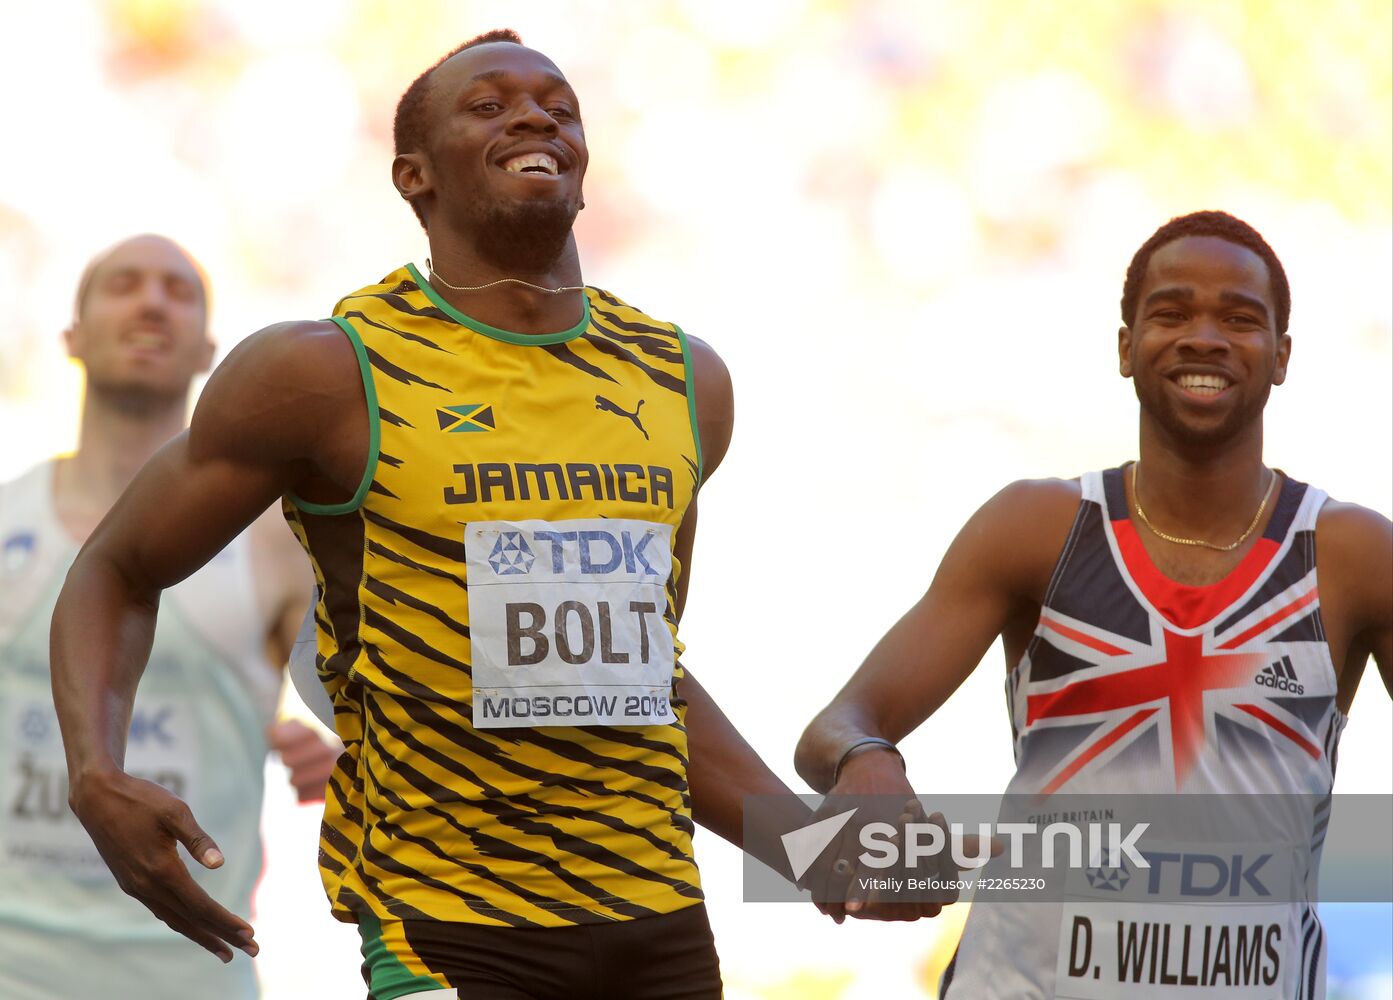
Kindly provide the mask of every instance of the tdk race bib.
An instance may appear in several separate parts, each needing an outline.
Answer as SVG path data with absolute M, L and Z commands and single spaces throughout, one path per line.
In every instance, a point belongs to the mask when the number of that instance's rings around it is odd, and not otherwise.
M 49 692 L 38 689 L 13 701 L 5 714 L 4 751 L 0 753 L 0 798 L 5 814 L 0 819 L 0 867 L 6 864 L 62 871 L 65 877 L 84 882 L 110 882 L 112 877 L 82 825 L 68 807 L 68 773 L 56 715 Z M 184 698 L 156 697 L 136 700 L 124 766 L 130 775 L 156 782 L 197 808 L 194 780 L 199 761 L 199 743 L 191 709 Z
M 644 726 L 674 722 L 669 700 L 675 660 L 673 637 L 664 617 L 667 606 L 666 586 L 672 571 L 671 526 L 638 520 L 596 518 L 549 522 L 540 520 L 475 522 L 467 525 L 465 535 L 474 695 L 473 722 L 480 729 L 526 726 Z
M 1141 851 L 1151 868 L 1135 868 L 1124 861 L 1119 867 L 1069 872 L 1060 928 L 1055 995 L 1062 1000 L 1107 1000 L 1124 995 L 1135 1000 L 1176 1000 L 1197 996 L 1249 1000 L 1265 1000 L 1288 995 L 1286 988 L 1300 962 L 1301 943 L 1297 907 L 1292 901 L 1299 866 L 1295 850 L 1209 844 L 1152 846 Z

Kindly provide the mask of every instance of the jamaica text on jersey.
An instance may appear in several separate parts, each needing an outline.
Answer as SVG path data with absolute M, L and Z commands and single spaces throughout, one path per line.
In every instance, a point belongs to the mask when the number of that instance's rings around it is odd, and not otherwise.
M 329 786 L 320 855 L 322 874 L 337 914 L 344 919 L 429 919 L 527 927 L 619 920 L 675 911 L 702 898 L 692 854 L 684 706 L 676 697 L 677 655 L 673 538 L 698 484 L 701 463 L 687 345 L 683 334 L 595 288 L 586 288 L 581 322 L 562 333 L 529 337 L 486 326 L 454 310 L 409 266 L 341 300 L 333 316 L 358 353 L 370 413 L 371 459 L 357 495 L 350 503 L 329 507 L 288 499 L 286 513 L 316 567 L 318 664 L 347 750 Z

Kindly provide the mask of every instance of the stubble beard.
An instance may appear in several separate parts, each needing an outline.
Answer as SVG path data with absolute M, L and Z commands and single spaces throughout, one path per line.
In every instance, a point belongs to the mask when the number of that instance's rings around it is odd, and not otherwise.
M 1200 450 L 1214 450 L 1235 439 L 1255 421 L 1260 421 L 1271 390 L 1270 380 L 1265 380 L 1261 389 L 1256 396 L 1241 400 L 1216 424 L 1198 426 L 1183 417 L 1174 403 L 1163 391 L 1153 391 L 1134 378 L 1134 387 L 1142 410 L 1177 444 L 1184 448 Z
M 89 393 L 100 401 L 109 411 L 136 419 L 148 419 L 174 409 L 187 407 L 189 390 L 186 386 L 177 390 L 135 382 L 129 382 L 116 379 L 93 379 L 89 377 Z
M 567 200 L 533 200 L 522 201 L 493 201 L 475 204 L 471 213 L 477 251 L 484 260 L 501 271 L 534 275 L 546 273 L 556 265 L 567 246 L 579 206 Z

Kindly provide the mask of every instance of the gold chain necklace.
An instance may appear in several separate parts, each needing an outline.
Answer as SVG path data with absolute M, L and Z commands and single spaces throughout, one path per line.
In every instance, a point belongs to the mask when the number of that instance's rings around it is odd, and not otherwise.
M 1275 471 L 1270 472 L 1271 478 L 1262 501 L 1251 522 L 1237 540 L 1227 545 L 1218 545 L 1205 540 L 1175 536 L 1167 533 L 1156 527 L 1147 516 L 1140 503 L 1137 485 L 1138 479 L 1137 472 L 1139 461 L 1132 464 L 1132 489 L 1135 511 L 1142 523 L 1161 539 L 1177 544 L 1202 547 L 1223 552 L 1232 551 L 1245 542 L 1259 523 L 1276 486 L 1278 477 Z
M 575 291 L 583 291 L 586 286 L 564 286 L 553 288 L 549 288 L 519 279 L 511 277 L 506 277 L 484 284 L 476 286 L 458 286 L 450 283 L 435 271 L 430 258 L 426 258 L 427 268 L 431 277 L 437 280 L 451 290 L 462 292 L 473 292 L 480 291 L 506 283 L 515 283 L 543 293 L 554 295 Z

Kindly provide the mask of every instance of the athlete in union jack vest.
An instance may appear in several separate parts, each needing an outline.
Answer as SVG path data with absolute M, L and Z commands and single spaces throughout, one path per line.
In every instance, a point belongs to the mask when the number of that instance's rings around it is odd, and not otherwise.
M 1021 481 L 1008 486 L 975 513 L 953 542 L 926 594 L 879 643 L 842 692 L 808 727 L 795 762 L 811 786 L 838 795 L 907 795 L 910 786 L 892 747 L 943 704 L 1000 635 L 1007 658 L 1007 692 L 1018 769 L 1007 791 L 1045 798 L 1057 794 L 1187 793 L 1305 796 L 1321 804 L 1303 816 L 1305 844 L 1318 863 L 1341 731 L 1369 656 L 1393 691 L 1393 525 L 1377 512 L 1339 501 L 1263 463 L 1263 413 L 1270 389 L 1284 382 L 1291 349 L 1289 287 L 1279 258 L 1252 227 L 1222 212 L 1201 212 L 1171 220 L 1140 246 L 1125 277 L 1118 345 L 1120 374 L 1133 380 L 1140 404 L 1139 460 L 1071 480 Z M 1145 910 L 1067 902 L 975 905 L 940 991 L 945 998 L 1248 997 L 1323 998 L 1325 935 L 1310 899 L 1258 907 L 1147 906 Z M 870 898 L 861 905 L 883 916 L 914 917 L 916 906 Z

